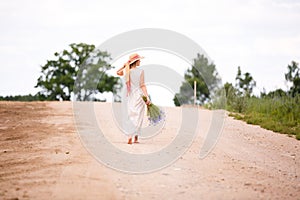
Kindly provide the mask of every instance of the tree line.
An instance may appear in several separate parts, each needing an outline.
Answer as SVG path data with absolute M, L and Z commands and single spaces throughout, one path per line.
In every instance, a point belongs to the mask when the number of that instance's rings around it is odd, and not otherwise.
M 41 66 L 41 74 L 37 80 L 35 87 L 41 89 L 36 95 L 20 95 L 14 96 L 0 97 L 0 100 L 70 100 L 73 93 L 77 93 L 81 100 L 88 100 L 90 95 L 87 90 L 94 90 L 91 92 L 112 92 L 115 94 L 122 85 L 118 77 L 110 76 L 105 72 L 114 68 L 108 63 L 111 59 L 108 52 L 97 50 L 94 45 L 80 43 L 78 44 L 70 44 L 68 49 L 54 53 L 55 59 L 47 60 L 46 64 Z M 210 63 L 208 59 L 203 55 L 198 54 L 195 58 L 192 67 L 187 70 L 184 75 L 184 81 L 181 86 L 179 93 L 175 94 L 173 101 L 176 106 L 187 104 L 192 104 L 195 102 L 199 105 L 204 105 L 208 103 L 212 100 L 211 93 L 220 86 L 221 80 L 218 74 L 214 63 Z M 256 85 L 255 81 L 250 72 L 242 73 L 240 65 L 237 71 L 235 84 L 230 83 L 226 83 L 222 86 L 225 91 L 228 104 L 234 109 L 241 111 L 238 106 L 231 105 L 234 96 L 241 96 L 250 97 Z M 288 66 L 288 70 L 285 76 L 285 80 L 291 84 L 290 90 L 286 91 L 280 89 L 267 93 L 262 91 L 261 96 L 277 96 L 288 95 L 294 97 L 300 93 L 300 85 L 299 64 L 293 60 Z M 83 87 L 75 83 L 77 76 L 87 78 L 80 80 L 84 82 L 85 90 L 85 94 L 82 94 L 82 91 L 73 91 Z M 193 92 L 194 82 L 196 82 L 196 99 L 194 99 Z M 79 70 L 82 65 L 89 66 L 83 71 Z M 95 88 L 94 84 L 97 84 Z

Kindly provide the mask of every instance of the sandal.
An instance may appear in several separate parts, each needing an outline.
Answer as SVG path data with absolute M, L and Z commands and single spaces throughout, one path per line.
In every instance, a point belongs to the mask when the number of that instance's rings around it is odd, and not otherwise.
M 132 144 L 132 138 L 129 138 L 128 143 L 128 144 Z
M 138 136 L 135 136 L 134 141 L 134 143 L 139 143 L 138 140 Z

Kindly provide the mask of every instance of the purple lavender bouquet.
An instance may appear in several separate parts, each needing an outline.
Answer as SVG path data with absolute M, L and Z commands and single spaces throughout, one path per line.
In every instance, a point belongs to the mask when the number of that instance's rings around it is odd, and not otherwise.
M 161 122 L 161 121 L 165 120 L 165 113 L 157 106 L 152 103 L 149 105 L 147 105 L 147 112 L 148 120 L 150 121 L 150 125 L 154 125 L 154 126 Z M 145 103 L 147 102 L 147 98 L 146 96 L 142 96 L 143 99 Z

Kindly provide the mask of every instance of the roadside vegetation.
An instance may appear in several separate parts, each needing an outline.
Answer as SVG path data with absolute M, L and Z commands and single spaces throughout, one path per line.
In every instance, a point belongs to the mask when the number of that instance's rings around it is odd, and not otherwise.
M 236 82 L 235 86 L 229 83 L 225 83 L 224 87 L 226 94 L 226 110 L 231 111 L 230 116 L 244 121 L 250 124 L 260 125 L 263 128 L 296 137 L 296 139 L 300 140 L 300 87 L 299 64 L 293 61 L 288 67 L 288 71 L 285 75 L 285 79 L 291 86 L 288 91 L 280 89 L 267 93 L 262 91 L 259 97 L 252 95 L 252 91 L 255 86 L 254 80 L 249 73 L 241 74 L 240 68 L 238 68 L 238 72 L 236 78 Z

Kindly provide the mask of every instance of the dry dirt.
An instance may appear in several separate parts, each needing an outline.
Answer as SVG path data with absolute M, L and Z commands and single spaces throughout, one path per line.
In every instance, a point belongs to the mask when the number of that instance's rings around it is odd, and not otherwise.
M 235 120 L 230 117 L 226 117 L 222 134 L 212 152 L 204 159 L 198 159 L 199 151 L 206 133 L 210 125 L 211 111 L 200 109 L 199 132 L 192 145 L 182 157 L 171 165 L 153 173 L 132 175 L 108 168 L 95 160 L 84 147 L 76 131 L 71 102 L 0 102 L 0 199 L 300 199 L 300 142 L 293 138 Z M 153 138 L 141 140 L 140 144 L 126 145 L 126 139 L 116 127 L 111 114 L 111 103 L 96 103 L 95 107 L 98 121 L 112 144 L 125 151 L 137 153 L 145 153 L 158 150 L 169 143 L 178 127 L 179 108 L 167 108 L 167 119 L 166 126 L 161 134 Z

